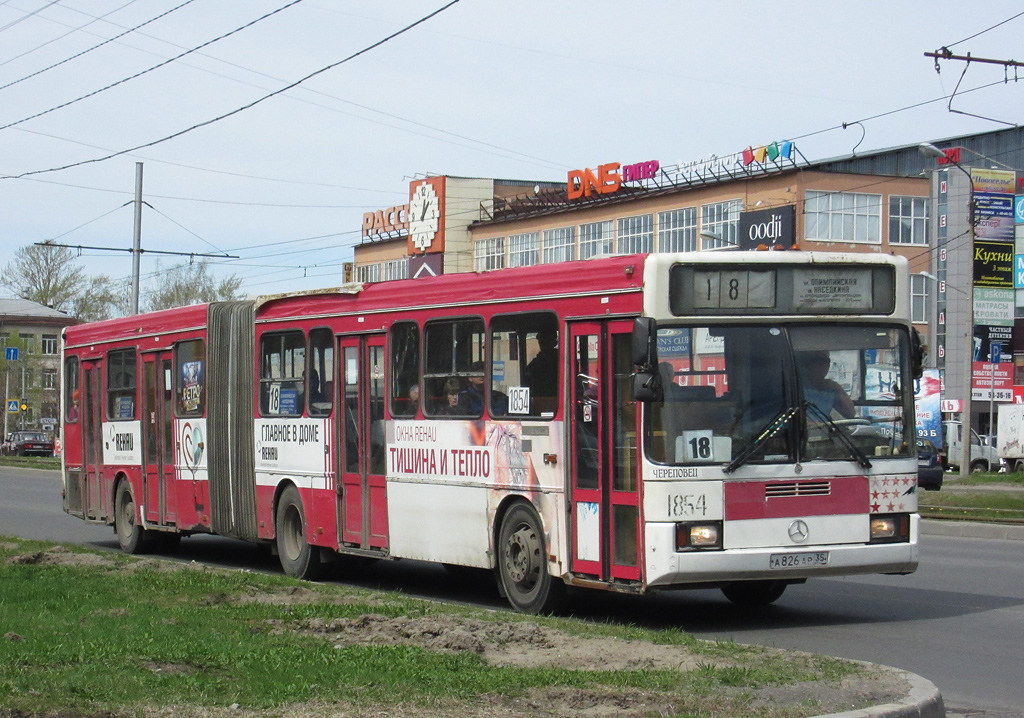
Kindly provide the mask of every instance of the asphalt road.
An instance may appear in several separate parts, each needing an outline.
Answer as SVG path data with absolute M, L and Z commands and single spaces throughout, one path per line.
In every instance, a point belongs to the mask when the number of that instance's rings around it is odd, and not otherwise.
M 919 572 L 909 576 L 874 576 L 820 579 L 790 588 L 774 606 L 759 610 L 741 609 L 729 604 L 718 591 L 675 591 L 639 597 L 584 591 L 572 593 L 572 613 L 585 620 L 629 622 L 648 627 L 679 627 L 700 637 L 796 649 L 896 666 L 927 678 L 941 689 L 949 716 L 1024 718 L 1024 541 L 924 536 Z M 89 525 L 62 513 L 57 473 L 0 467 L 0 534 L 110 549 L 118 548 L 111 528 Z M 402 590 L 409 594 L 504 608 L 487 573 L 455 579 L 434 563 L 380 561 L 345 576 L 346 582 L 374 588 Z M 199 535 L 182 542 L 177 559 L 279 572 L 277 562 L 246 543 Z

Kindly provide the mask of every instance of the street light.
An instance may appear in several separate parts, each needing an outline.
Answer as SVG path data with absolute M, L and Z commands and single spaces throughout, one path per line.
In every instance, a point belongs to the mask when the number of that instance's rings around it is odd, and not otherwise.
M 969 476 L 971 461 L 972 399 L 974 340 L 973 275 L 970 275 L 966 300 L 966 339 L 964 343 L 965 354 L 963 364 L 965 371 L 965 386 L 962 410 L 960 475 L 964 478 Z M 968 182 L 968 247 L 966 255 L 969 261 L 973 255 L 974 235 L 973 179 L 970 172 L 940 149 L 931 143 L 921 143 L 918 147 L 921 154 L 925 156 L 943 160 L 956 167 L 966 175 Z

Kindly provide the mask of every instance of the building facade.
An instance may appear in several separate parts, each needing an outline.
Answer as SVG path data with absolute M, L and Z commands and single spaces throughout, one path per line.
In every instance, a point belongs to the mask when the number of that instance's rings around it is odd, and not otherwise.
M 28 429 L 54 432 L 59 424 L 61 374 L 60 370 L 61 334 L 64 327 L 78 323 L 76 319 L 40 304 L 22 299 L 0 299 L 0 345 L 3 349 L 3 383 L 0 388 L 3 393 L 5 411 L 4 436 L 15 430 Z
M 999 169 L 1001 182 L 1024 194 L 1024 174 L 1013 170 L 1024 165 L 1024 128 L 1009 129 L 935 141 L 950 156 L 943 163 L 923 152 L 918 144 L 811 162 L 792 143 L 784 141 L 667 167 L 655 159 L 631 163 L 609 162 L 570 171 L 564 183 L 433 177 L 410 182 L 410 203 L 400 210 L 412 221 L 385 234 L 367 234 L 374 212 L 364 217 L 364 243 L 355 249 L 355 280 L 374 281 L 442 273 L 491 270 L 585 259 L 603 254 L 708 250 L 798 245 L 802 250 L 883 253 L 906 256 L 910 264 L 913 320 L 929 346 L 928 363 L 942 378 L 946 412 L 958 413 L 956 399 L 967 392 L 967 358 L 982 338 L 981 363 L 973 365 L 971 387 L 976 401 L 971 409 L 975 427 L 989 426 L 991 403 L 1024 399 L 1024 260 L 1024 236 L 1006 216 L 1006 196 L 995 198 L 984 171 Z M 987 359 L 1001 347 L 1001 361 L 988 363 L 989 375 L 1011 374 L 996 387 L 983 384 Z M 1017 220 L 1024 222 L 1024 205 L 1018 197 Z

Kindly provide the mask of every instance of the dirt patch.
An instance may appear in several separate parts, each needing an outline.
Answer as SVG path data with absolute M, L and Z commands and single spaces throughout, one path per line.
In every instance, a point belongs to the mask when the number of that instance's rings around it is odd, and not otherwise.
M 103 555 L 90 553 L 77 553 L 58 545 L 43 551 L 17 555 L 10 558 L 9 562 L 13 564 L 35 564 L 89 566 L 95 567 L 114 566 L 115 562 L 111 559 Z M 18 550 L 18 546 L 14 545 L 7 550 Z
M 575 636 L 528 621 L 484 621 L 448 615 L 391 618 L 376 614 L 365 614 L 356 618 L 327 620 L 318 618 L 304 619 L 289 627 L 278 621 L 269 621 L 274 631 L 295 630 L 323 637 L 333 642 L 336 648 L 352 645 L 409 645 L 443 653 L 474 652 L 492 665 L 543 668 L 609 671 L 632 670 L 694 670 L 699 664 L 718 665 L 713 661 L 697 656 L 689 648 L 607 638 L 590 638 Z

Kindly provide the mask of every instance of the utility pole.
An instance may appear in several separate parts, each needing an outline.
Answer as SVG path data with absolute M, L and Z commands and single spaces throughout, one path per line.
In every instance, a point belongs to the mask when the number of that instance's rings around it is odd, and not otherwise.
M 136 162 L 136 175 L 134 221 L 132 271 L 132 314 L 139 314 L 141 237 L 142 207 L 143 162 Z
M 238 255 L 230 255 L 222 252 L 217 254 L 207 253 L 183 252 L 152 250 L 145 250 L 141 249 L 142 196 L 143 162 L 136 162 L 136 178 L 134 200 L 134 220 L 133 245 L 131 249 L 127 249 L 119 247 L 102 247 L 82 245 L 72 245 L 49 242 L 37 242 L 36 245 L 43 245 L 81 250 L 85 249 L 94 250 L 132 253 L 131 314 L 139 314 L 140 280 L 140 264 L 141 254 L 146 251 L 152 254 L 179 256 L 186 256 L 191 258 L 202 257 L 212 257 L 224 259 L 237 259 Z

